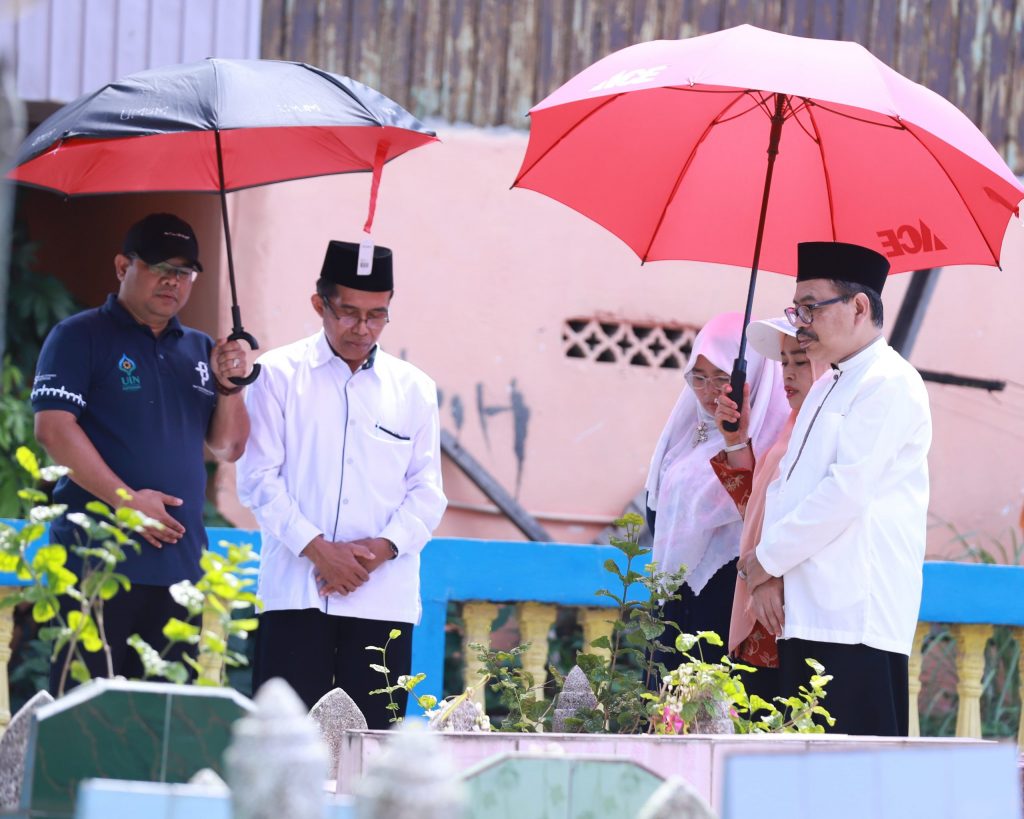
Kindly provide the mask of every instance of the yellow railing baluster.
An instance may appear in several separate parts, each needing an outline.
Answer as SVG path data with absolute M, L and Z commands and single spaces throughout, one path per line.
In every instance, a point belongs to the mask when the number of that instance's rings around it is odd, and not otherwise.
M 523 669 L 533 676 L 534 687 L 541 687 L 546 683 L 549 649 L 548 635 L 555 622 L 557 611 L 557 606 L 532 602 L 525 602 L 519 605 L 518 612 L 521 642 L 530 643 L 530 647 L 523 655 Z M 537 690 L 537 699 L 546 699 L 543 687 Z
M 909 719 L 909 737 L 920 737 L 919 696 L 922 686 L 921 680 L 922 662 L 922 648 L 923 640 L 930 630 L 930 623 L 919 622 L 916 628 L 913 643 L 912 652 L 909 658 L 908 669 Z
M 583 652 L 610 658 L 610 650 L 602 648 L 591 648 L 591 642 L 605 635 L 610 641 L 613 633 L 613 611 L 609 609 L 593 608 L 581 608 L 577 609 L 577 616 L 583 631 Z
M 474 601 L 464 603 L 462 612 L 465 630 L 463 644 L 464 670 L 463 687 L 476 686 L 472 699 L 482 705 L 485 701 L 485 686 L 479 685 L 481 678 L 478 672 L 483 668 L 483 664 L 477 659 L 477 651 L 469 648 L 470 644 L 479 643 L 489 648 L 491 640 L 491 629 L 498 612 L 498 606 L 494 603 Z
M 223 658 L 220 654 L 208 653 L 200 656 L 200 665 L 204 678 L 220 682 L 221 674 L 223 667 Z M 224 629 L 216 612 L 206 610 L 203 615 L 202 628 L 203 632 L 210 631 L 222 639 L 227 639 Z
M 1011 630 L 1019 649 L 1018 668 L 1019 695 L 1021 703 L 1024 703 L 1024 628 L 1020 627 L 1016 627 Z M 1024 708 L 1022 708 L 1020 716 L 1018 732 L 1018 747 L 1024 751 Z
M 983 678 L 985 667 L 985 651 L 986 645 L 993 632 L 992 626 L 984 624 L 958 624 L 952 626 L 951 630 L 957 642 L 957 653 L 956 666 L 958 677 L 957 691 L 959 696 L 959 705 L 956 728 L 956 736 L 961 737 L 982 738 L 980 699 L 983 689 Z
M 7 606 L 0 609 L 0 736 L 4 733 L 12 717 L 11 710 L 8 666 L 12 655 L 12 644 L 14 620 L 14 606 Z M 17 589 L 9 587 L 0 587 L 0 600 L 17 590 Z

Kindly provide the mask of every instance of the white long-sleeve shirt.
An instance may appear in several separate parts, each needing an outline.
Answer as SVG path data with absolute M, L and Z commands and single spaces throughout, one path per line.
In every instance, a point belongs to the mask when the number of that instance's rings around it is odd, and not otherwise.
M 767 489 L 764 525 L 756 553 L 761 564 L 771 575 L 784 577 L 785 637 L 845 644 L 861 644 L 909 656 L 920 606 L 929 492 L 927 456 L 931 440 L 931 421 L 927 393 L 920 375 L 881 338 L 855 356 L 832 369 L 813 385 L 800 411 L 778 477 Z
M 376 348 L 368 363 L 355 373 L 332 351 L 323 332 L 261 355 L 262 376 L 248 388 L 246 400 L 252 431 L 237 470 L 238 496 L 257 518 L 263 536 L 258 590 L 267 610 L 318 608 L 330 614 L 415 623 L 420 619 L 419 555 L 447 508 L 441 478 L 437 393 L 435 383 L 417 368 Z M 319 597 L 312 562 L 299 554 L 318 534 L 333 542 L 383 536 L 397 545 L 399 556 L 375 569 L 368 581 L 351 594 Z

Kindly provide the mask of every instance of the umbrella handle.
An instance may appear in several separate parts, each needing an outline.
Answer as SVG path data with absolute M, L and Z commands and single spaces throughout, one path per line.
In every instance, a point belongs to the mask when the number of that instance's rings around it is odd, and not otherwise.
M 737 403 L 737 411 L 742 411 L 744 400 L 744 388 L 746 380 L 746 364 L 745 359 L 738 359 L 734 362 L 734 366 L 731 376 L 731 385 L 730 398 Z M 723 426 L 726 431 L 735 432 L 739 430 L 739 421 L 734 422 L 724 421 Z
M 239 328 L 230 334 L 226 340 L 231 341 L 240 340 L 246 342 L 253 351 L 259 349 L 259 345 L 255 337 L 243 329 Z M 261 364 L 254 364 L 251 372 L 246 376 L 235 376 L 229 377 L 230 381 L 237 386 L 244 386 L 252 383 L 258 378 L 261 371 Z

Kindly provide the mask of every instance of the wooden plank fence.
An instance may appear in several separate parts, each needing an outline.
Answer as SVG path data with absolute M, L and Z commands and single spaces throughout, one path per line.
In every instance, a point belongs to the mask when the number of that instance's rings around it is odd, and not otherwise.
M 262 57 L 305 61 L 355 78 L 394 98 L 418 116 L 477 124 L 527 127 L 526 111 L 578 71 L 611 52 L 639 41 L 689 37 L 746 22 L 790 34 L 855 40 L 902 73 L 944 95 L 971 117 L 1018 173 L 1024 172 L 1024 39 L 1024 0 L 264 0 L 262 23 Z

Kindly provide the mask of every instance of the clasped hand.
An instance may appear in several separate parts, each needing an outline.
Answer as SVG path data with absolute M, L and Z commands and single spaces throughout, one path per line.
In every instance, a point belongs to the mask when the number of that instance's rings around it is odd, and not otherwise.
M 782 635 L 784 624 L 784 586 L 782 578 L 770 575 L 759 562 L 756 551 L 752 551 L 740 558 L 737 567 L 739 576 L 746 584 L 751 597 L 751 610 L 757 620 L 767 628 L 778 638 Z
M 370 579 L 369 575 L 393 555 L 387 540 L 380 538 L 366 538 L 349 541 L 332 542 L 318 535 L 301 554 L 312 561 L 319 594 L 324 597 L 334 593 L 345 595 L 353 592 Z

